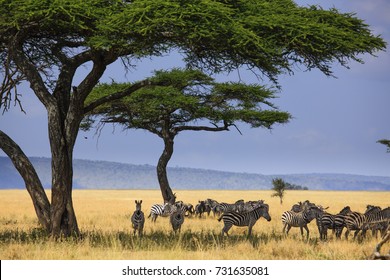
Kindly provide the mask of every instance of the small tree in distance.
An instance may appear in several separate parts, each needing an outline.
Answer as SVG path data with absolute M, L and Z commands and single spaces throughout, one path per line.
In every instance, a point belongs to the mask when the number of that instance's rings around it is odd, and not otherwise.
M 286 183 L 282 180 L 284 179 L 278 178 L 276 178 L 272 180 L 273 188 L 271 189 L 275 192 L 270 196 L 273 197 L 279 197 L 280 201 L 280 204 L 284 203 L 283 202 L 283 198 L 285 193 L 286 187 Z

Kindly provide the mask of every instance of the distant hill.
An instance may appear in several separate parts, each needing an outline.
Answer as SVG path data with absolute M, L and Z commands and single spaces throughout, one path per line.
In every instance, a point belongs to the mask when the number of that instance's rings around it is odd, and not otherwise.
M 177 189 L 247 189 L 251 190 L 256 189 L 270 189 L 272 186 L 272 179 L 276 177 L 283 178 L 286 182 L 307 187 L 311 190 L 373 190 L 390 191 L 390 177 L 378 176 L 370 176 L 343 174 L 308 174 L 278 175 L 267 175 L 244 173 L 227 172 L 211 170 L 188 168 L 176 168 L 168 168 L 168 175 L 172 188 Z M 83 189 L 158 189 L 158 182 L 156 176 L 156 167 L 149 165 L 141 165 L 127 164 L 103 161 L 79 160 L 74 160 L 74 188 Z M 0 157 L 0 189 L 23 189 L 24 185 L 23 181 L 11 162 L 8 157 Z M 32 157 L 30 159 L 35 167 L 44 187 L 49 188 L 51 183 L 51 171 L 49 158 Z

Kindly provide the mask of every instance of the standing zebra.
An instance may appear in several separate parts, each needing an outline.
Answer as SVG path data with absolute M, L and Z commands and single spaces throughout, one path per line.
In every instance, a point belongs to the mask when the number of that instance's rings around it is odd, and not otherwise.
M 179 233 L 180 233 L 182 224 L 184 223 L 186 208 L 186 206 L 182 203 L 176 203 L 172 205 L 173 204 L 166 203 L 164 206 L 164 215 L 169 215 L 172 228 L 175 233 L 176 233 L 178 229 Z
M 321 213 L 323 214 L 318 215 L 316 219 L 317 225 L 319 231 L 320 237 L 320 239 L 325 240 L 327 239 L 327 232 L 329 228 L 334 228 L 334 217 L 336 216 L 326 212 Z
M 185 211 L 183 211 L 183 208 L 177 207 L 176 208 L 170 215 L 170 222 L 173 230 L 176 234 L 177 230 L 178 230 L 180 234 L 182 224 L 184 223 L 185 215 Z
M 244 200 L 239 200 L 234 203 L 235 204 L 225 203 L 223 202 L 218 204 L 216 207 L 216 210 L 223 213 L 228 212 L 238 212 L 240 207 L 244 204 Z
M 327 233 L 328 229 L 332 229 L 332 233 L 336 233 L 336 238 L 340 238 L 342 230 L 344 226 L 344 221 L 345 215 L 351 212 L 350 207 L 348 206 L 342 209 L 339 213 L 334 215 L 329 213 L 325 212 L 317 216 L 316 220 L 319 231 L 320 237 L 320 239 L 325 240 L 327 239 Z
M 199 216 L 200 219 L 202 215 L 206 210 L 206 206 L 204 201 L 200 201 L 199 199 L 198 203 L 199 202 L 195 207 L 195 218 L 198 214 Z
M 309 223 L 315 218 L 319 215 L 320 215 L 322 211 L 317 207 L 313 206 L 310 207 L 300 212 L 288 211 L 287 211 L 282 214 L 283 231 L 284 232 L 285 232 L 287 236 L 289 231 L 290 231 L 291 227 L 299 227 L 301 232 L 302 237 L 303 235 L 303 229 L 304 227 L 307 233 L 307 240 L 309 237 L 309 230 L 307 226 L 308 222 Z
M 215 200 L 208 198 L 204 201 L 205 203 L 205 205 L 210 207 L 211 211 L 213 211 L 214 218 L 217 213 L 219 214 L 216 210 L 216 208 L 219 203 Z
M 151 206 L 151 210 L 149 215 L 148 218 L 152 217 L 151 218 L 152 222 L 155 222 L 158 216 L 166 217 L 168 215 L 164 213 L 164 205 L 160 204 L 155 204 Z
M 371 229 L 372 233 L 372 237 L 373 235 L 376 239 L 377 238 L 378 230 L 379 232 L 380 230 L 382 238 L 384 235 L 386 230 L 389 223 L 389 221 L 382 221 L 384 222 L 372 223 L 369 225 L 369 229 Z M 370 213 L 380 212 L 382 210 L 380 206 L 367 205 L 365 214 Z
M 363 225 L 362 235 L 365 236 L 365 232 L 369 229 L 374 229 L 381 230 L 382 237 L 384 235 L 385 231 L 386 230 L 390 220 L 390 207 L 389 207 L 385 209 L 381 210 L 381 208 L 376 206 L 366 211 L 365 215 L 367 220 L 364 226 Z
M 364 214 L 362 214 L 357 212 L 353 212 L 347 215 L 345 219 L 346 226 L 347 230 L 345 234 L 346 239 L 348 239 L 349 232 L 353 230 L 355 231 L 354 235 L 354 239 L 356 238 L 360 230 L 362 230 L 362 237 L 364 237 L 366 231 L 372 223 L 373 224 L 378 223 L 385 222 L 389 221 L 390 217 L 390 207 L 382 210 L 378 212 L 377 209 L 374 208 Z
M 223 220 L 224 224 L 222 231 L 222 237 L 226 233 L 227 237 L 229 229 L 234 225 L 240 227 L 249 226 L 248 233 L 248 238 L 251 234 L 252 228 L 260 217 L 264 217 L 267 221 L 271 221 L 271 218 L 269 214 L 269 204 L 258 204 L 258 207 L 252 211 L 244 213 L 232 212 L 226 212 L 221 215 L 222 216 L 218 218 L 218 222 L 219 221 Z
M 260 200 L 256 201 L 248 201 L 239 205 L 238 208 L 238 212 L 241 213 L 249 212 L 254 210 L 259 204 L 263 204 L 264 202 L 264 200 Z
M 142 210 L 141 209 L 142 200 L 139 201 L 135 200 L 136 208 L 131 217 L 131 220 L 134 231 L 133 233 L 135 236 L 136 232 L 137 231 L 138 231 L 138 235 L 141 236 L 143 231 L 145 220 L 144 214 Z
M 334 216 L 334 222 L 333 227 L 335 231 L 336 237 L 336 239 L 340 239 L 342 234 L 343 229 L 346 225 L 345 224 L 345 216 L 352 212 L 350 206 L 345 206 L 340 212 Z

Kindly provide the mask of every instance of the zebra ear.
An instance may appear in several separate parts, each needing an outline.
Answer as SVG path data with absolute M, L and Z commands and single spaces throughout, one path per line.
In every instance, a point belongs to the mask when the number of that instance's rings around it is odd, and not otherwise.
M 139 203 L 142 204 L 142 200 L 140 200 Z

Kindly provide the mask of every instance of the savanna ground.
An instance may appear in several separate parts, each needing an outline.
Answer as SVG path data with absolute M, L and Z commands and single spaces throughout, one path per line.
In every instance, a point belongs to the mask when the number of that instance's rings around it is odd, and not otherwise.
M 53 241 L 40 230 L 30 198 L 26 190 L 0 190 L 0 259 L 184 259 L 232 259 L 305 260 L 309 259 L 320 260 L 346 260 L 365 259 L 372 253 L 377 241 L 369 232 L 363 241 L 352 240 L 352 236 L 346 241 L 343 234 L 342 240 L 336 240 L 330 231 L 326 242 L 320 240 L 315 221 L 309 223 L 310 237 L 308 241 L 300 235 L 299 228 L 292 228 L 288 236 L 284 236 L 282 232 L 281 215 L 284 211 L 289 210 L 294 203 L 308 199 L 318 204 L 329 207 L 329 213 L 338 213 L 343 207 L 349 205 L 353 211 L 364 212 L 367 204 L 374 204 L 383 207 L 389 206 L 390 192 L 288 191 L 282 206 L 277 198 L 271 198 L 271 191 L 244 191 L 182 190 L 176 191 L 178 199 L 195 204 L 200 200 L 211 198 L 221 202 L 233 202 L 239 199 L 250 200 L 264 199 L 270 206 L 270 214 L 273 219 L 269 222 L 262 218 L 254 225 L 252 237 L 246 238 L 247 228 L 234 227 L 229 231 L 230 237 L 221 238 L 220 233 L 223 226 L 212 214 L 208 217 L 198 218 L 186 218 L 180 234 L 173 234 L 168 219 L 159 217 L 154 224 L 150 219 L 146 219 L 144 237 L 133 236 L 130 217 L 135 209 L 134 200 L 143 200 L 142 209 L 147 217 L 150 212 L 150 205 L 161 202 L 161 194 L 159 190 L 75 190 L 73 195 L 75 208 L 82 237 L 78 239 L 71 238 L 58 241 Z M 390 243 L 382 247 L 382 253 L 390 250 Z

